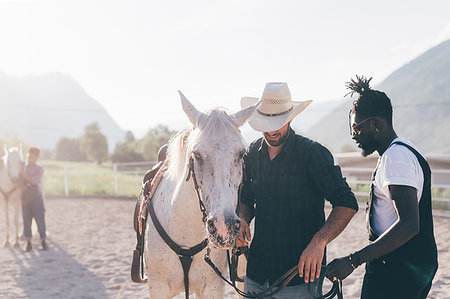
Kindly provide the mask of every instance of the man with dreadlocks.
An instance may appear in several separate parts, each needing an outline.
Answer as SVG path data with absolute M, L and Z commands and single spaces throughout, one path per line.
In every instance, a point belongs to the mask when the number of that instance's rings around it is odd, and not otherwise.
M 367 156 L 377 151 L 380 157 L 372 176 L 371 191 L 367 206 L 367 222 L 370 244 L 346 257 L 335 259 L 327 277 L 332 280 L 336 277 L 342 280 L 349 275 L 362 263 L 367 263 L 362 289 L 361 298 L 426 298 L 430 290 L 433 278 L 437 270 L 437 250 L 433 230 L 433 221 L 431 207 L 431 174 L 429 166 L 422 154 L 410 143 L 398 138 L 392 123 L 392 103 L 385 93 L 370 88 L 369 83 L 372 78 L 358 77 L 347 84 L 352 94 L 356 91 L 359 95 L 349 113 L 349 123 L 352 137 L 362 150 L 362 155 Z

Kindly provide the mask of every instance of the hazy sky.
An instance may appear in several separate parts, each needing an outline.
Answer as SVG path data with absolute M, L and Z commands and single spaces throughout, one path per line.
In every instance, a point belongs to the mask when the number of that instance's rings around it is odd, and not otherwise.
M 0 71 L 16 76 L 61 72 L 69 75 L 81 84 L 87 92 L 105 107 L 122 128 L 133 130 L 138 136 L 157 123 L 177 124 L 187 120 L 181 111 L 177 90 L 181 89 L 190 101 L 201 110 L 222 106 L 233 112 L 238 111 L 241 96 L 260 96 L 267 81 L 287 81 L 294 99 L 312 99 L 316 102 L 341 99 L 345 92 L 344 82 L 357 73 L 374 77 L 373 82 L 380 82 L 393 71 L 433 46 L 450 37 L 450 1 L 416 1 L 412 0 L 398 1 L 304 1 L 222 0 L 185 1 L 114 0 L 36 1 L 0 0 Z

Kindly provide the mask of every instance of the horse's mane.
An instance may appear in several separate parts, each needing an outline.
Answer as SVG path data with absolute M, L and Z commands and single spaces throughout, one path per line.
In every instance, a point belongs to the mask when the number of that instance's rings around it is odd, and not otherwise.
M 176 180 L 177 178 L 181 176 L 183 172 L 186 159 L 185 152 L 185 146 L 186 140 L 190 134 L 191 130 L 183 130 L 176 133 L 170 140 L 168 146 L 168 150 L 167 157 L 169 161 L 168 166 L 167 175 L 171 178 Z
M 5 152 L 3 156 L 1 158 L 3 165 L 5 166 L 7 165 L 8 151 L 8 149 L 7 151 L 5 147 Z
M 4 166 L 7 166 L 8 158 L 9 151 L 5 151 L 5 152 L 1 159 L 2 159 L 2 162 Z M 13 151 L 11 150 L 17 149 L 18 151 L 18 148 L 12 148 L 9 150 Z
M 23 161 L 23 155 L 21 149 L 18 147 L 11 147 L 7 152 L 6 150 L 4 154 L 0 159 L 0 169 L 5 168 L 8 166 L 8 158 L 10 153 L 18 152 L 20 161 Z
M 187 163 L 188 156 L 192 151 L 195 145 L 203 138 L 211 138 L 218 137 L 222 138 L 225 136 L 235 135 L 243 141 L 240 131 L 233 122 L 225 110 L 220 108 L 215 108 L 206 113 L 206 118 L 195 128 L 191 130 L 182 130 L 174 135 L 169 142 L 168 149 L 168 157 L 169 161 L 167 175 L 172 178 L 175 179 L 181 178 L 185 167 Z

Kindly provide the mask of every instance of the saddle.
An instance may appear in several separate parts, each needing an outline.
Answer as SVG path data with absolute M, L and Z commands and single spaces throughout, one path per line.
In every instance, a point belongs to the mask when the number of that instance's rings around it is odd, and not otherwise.
M 142 188 L 139 196 L 137 199 L 134 211 L 133 220 L 133 226 L 136 233 L 136 247 L 133 252 L 133 256 L 131 270 L 131 278 L 133 282 L 138 283 L 146 283 L 147 281 L 144 275 L 144 265 L 143 261 L 144 245 L 144 240 L 146 224 L 148 212 L 147 208 L 145 204 L 145 199 L 151 196 L 151 188 L 152 182 L 157 174 L 160 170 L 164 163 L 163 161 L 160 161 L 151 169 L 147 171 L 145 175 L 144 175 Z

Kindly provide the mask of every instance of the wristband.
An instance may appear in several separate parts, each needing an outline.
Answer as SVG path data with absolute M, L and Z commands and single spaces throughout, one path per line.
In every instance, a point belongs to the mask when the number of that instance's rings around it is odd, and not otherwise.
M 360 258 L 358 252 L 356 252 L 349 255 L 348 258 L 353 269 L 355 269 L 361 264 L 360 262 Z

